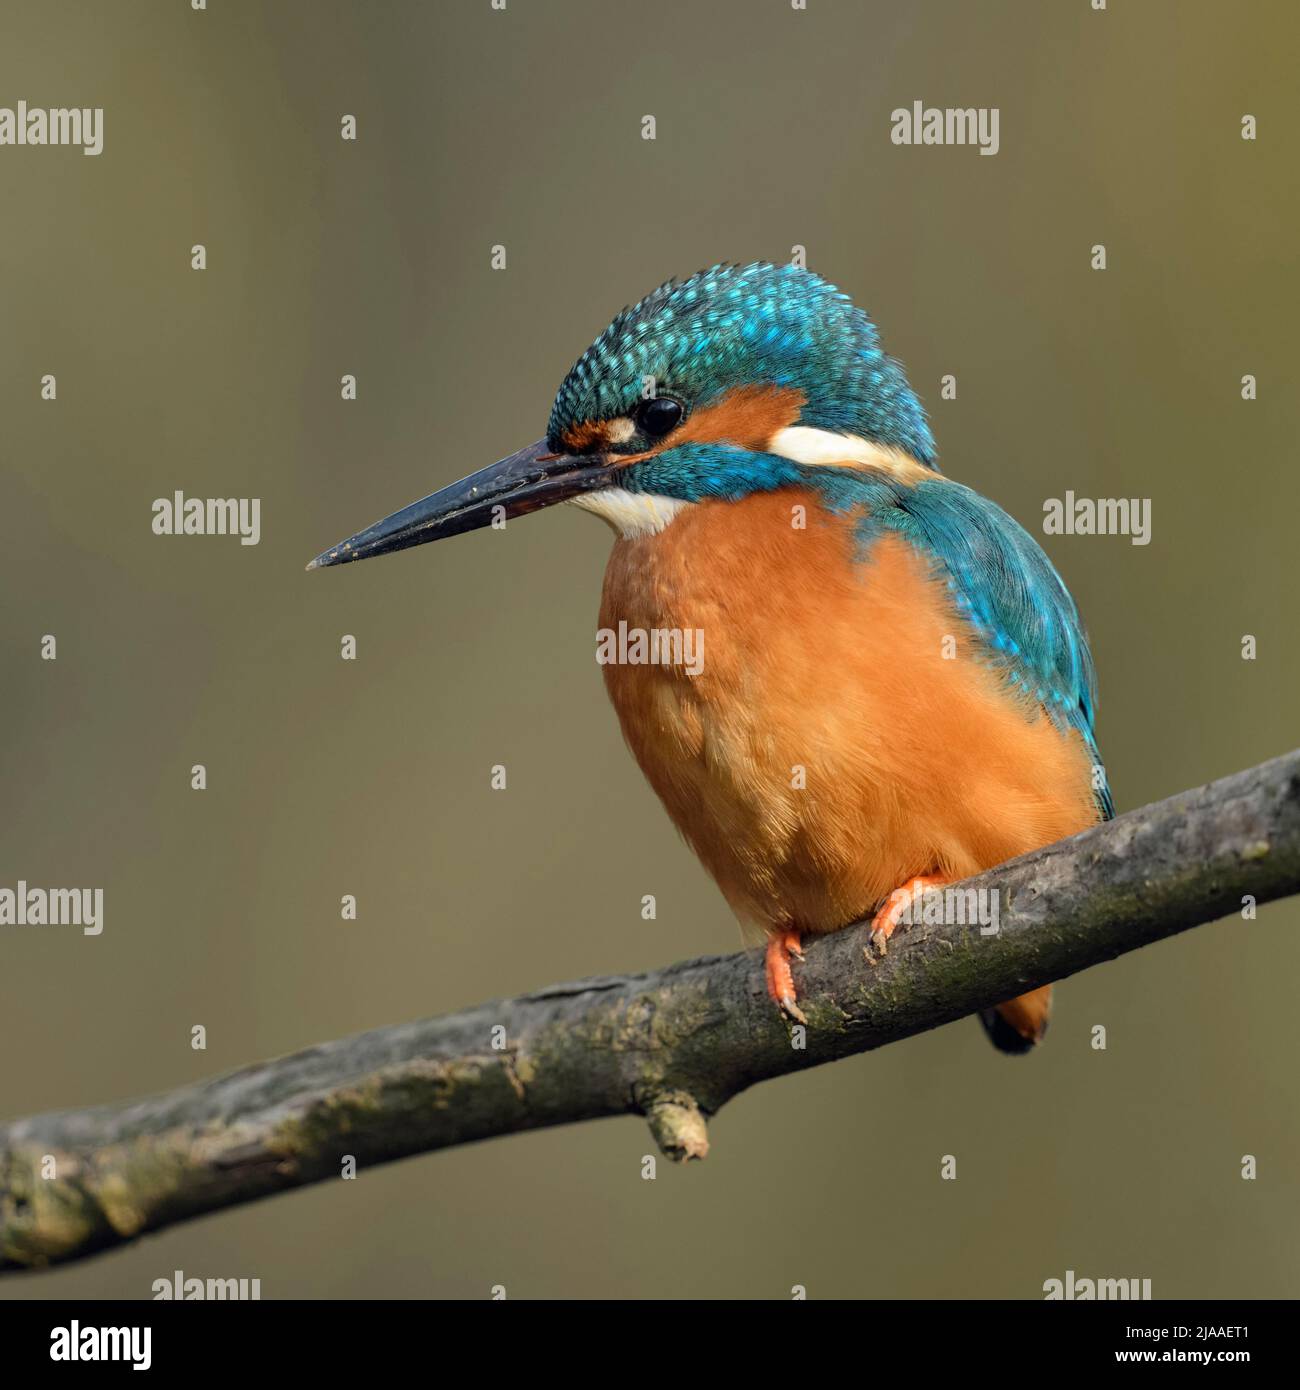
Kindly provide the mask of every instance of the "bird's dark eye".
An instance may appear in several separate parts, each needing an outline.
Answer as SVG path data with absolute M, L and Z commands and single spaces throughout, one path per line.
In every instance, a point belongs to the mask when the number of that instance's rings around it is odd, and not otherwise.
M 680 402 L 668 396 L 659 396 L 641 403 L 635 415 L 635 422 L 640 432 L 652 439 L 662 438 L 678 425 L 683 415 L 683 408 Z

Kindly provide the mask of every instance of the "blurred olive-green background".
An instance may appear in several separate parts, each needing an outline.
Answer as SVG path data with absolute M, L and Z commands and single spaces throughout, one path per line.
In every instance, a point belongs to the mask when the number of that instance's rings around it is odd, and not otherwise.
M 1045 497 L 1150 497 L 1154 539 L 1044 537 L 1090 626 L 1101 679 L 1100 736 L 1121 810 L 1258 762 L 1297 743 L 1296 195 L 1298 14 L 1289 3 L 1141 0 L 968 3 L 510 1 L 443 3 L 26 3 L 3 0 L 0 104 L 104 106 L 104 152 L 0 147 L 0 385 L 5 749 L 2 881 L 105 888 L 105 932 L 0 927 L 0 1117 L 126 1099 L 348 1033 L 588 974 L 631 971 L 737 945 L 736 925 L 627 757 L 593 657 L 606 529 L 570 508 L 369 565 L 305 575 L 306 559 L 377 517 L 540 436 L 562 374 L 617 309 L 666 279 L 722 260 L 789 259 L 792 246 L 872 313 L 930 409 L 946 471 L 997 499 L 1039 535 Z M 745 1093 L 715 1118 L 708 1162 L 641 1180 L 649 1133 L 635 1117 L 514 1137 L 412 1160 L 181 1226 L 81 1266 L 0 1282 L 0 1296 L 147 1295 L 163 1274 L 260 1277 L 264 1296 L 662 1296 L 1038 1296 L 1051 1276 L 1149 1277 L 1156 1296 L 1298 1296 L 1296 902 L 1190 933 L 1066 983 L 1047 1044 L 1027 1060 L 997 1056 L 972 1021 Z M 153 536 L 151 502 L 175 492 L 262 498 L 262 544 Z M 891 145 L 889 112 L 913 103 L 1000 108 L 1001 152 Z M 359 920 L 339 920 L 342 894 L 358 895 Z

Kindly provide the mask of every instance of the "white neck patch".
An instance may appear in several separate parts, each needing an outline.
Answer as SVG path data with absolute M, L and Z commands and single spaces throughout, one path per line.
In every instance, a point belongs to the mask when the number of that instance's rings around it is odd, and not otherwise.
M 768 448 L 770 452 L 803 464 L 827 466 L 866 466 L 910 482 L 922 479 L 941 479 L 942 475 L 928 468 L 901 449 L 876 443 L 858 436 L 802 426 L 793 426 L 777 431 L 769 441 Z

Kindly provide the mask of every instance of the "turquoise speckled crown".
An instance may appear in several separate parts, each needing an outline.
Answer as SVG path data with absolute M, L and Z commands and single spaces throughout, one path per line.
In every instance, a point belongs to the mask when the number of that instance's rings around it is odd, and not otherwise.
M 690 410 L 738 387 L 767 384 L 798 389 L 805 396 L 801 425 L 854 434 L 900 450 L 933 467 L 938 454 L 922 405 L 910 387 L 900 364 L 883 352 L 875 325 L 846 295 L 810 271 L 795 266 L 754 263 L 746 266 L 718 265 L 681 281 L 671 280 L 619 314 L 575 364 L 560 387 L 550 416 L 548 435 L 552 448 L 561 449 L 563 433 L 575 424 L 627 415 L 642 397 L 646 377 L 654 378 L 656 394 L 676 397 Z

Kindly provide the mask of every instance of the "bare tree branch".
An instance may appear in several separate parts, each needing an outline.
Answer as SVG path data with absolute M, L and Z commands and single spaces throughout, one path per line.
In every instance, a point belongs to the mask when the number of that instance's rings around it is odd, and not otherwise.
M 757 953 L 700 959 L 643 974 L 558 985 L 445 1017 L 370 1031 L 137 1102 L 36 1116 L 0 1126 L 0 1272 L 74 1260 L 188 1218 L 338 1175 L 347 1154 L 359 1167 L 512 1132 L 631 1112 L 645 1115 L 661 1149 L 675 1158 L 702 1158 L 709 1148 L 704 1119 L 753 1083 L 894 1042 L 1225 914 L 1300 891 L 1300 751 L 1139 810 L 969 880 L 966 886 L 997 891 L 1001 930 L 985 937 L 977 926 L 919 924 L 900 929 L 883 961 L 865 958 L 866 930 L 857 926 L 811 943 L 796 978 L 808 1027 L 802 1039 L 767 1000 Z

